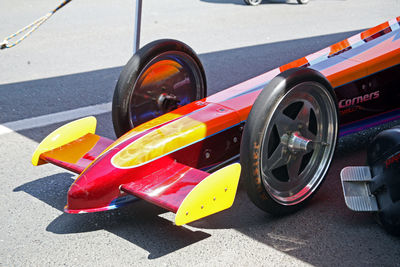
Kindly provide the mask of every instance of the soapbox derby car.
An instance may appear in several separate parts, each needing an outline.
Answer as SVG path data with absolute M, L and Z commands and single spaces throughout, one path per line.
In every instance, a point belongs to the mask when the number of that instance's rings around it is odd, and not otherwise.
M 182 225 L 228 208 L 233 204 L 240 176 L 253 203 L 267 212 L 278 215 L 289 214 L 304 206 L 321 185 L 331 163 L 338 137 L 400 118 L 400 23 L 400 16 L 384 23 L 317 52 L 270 71 L 210 96 L 206 95 L 206 77 L 201 63 L 194 51 L 183 43 L 175 40 L 157 40 L 143 47 L 132 57 L 122 71 L 115 89 L 112 106 L 113 125 L 118 139 L 114 141 L 95 134 L 96 118 L 88 117 L 71 122 L 54 131 L 39 144 L 32 158 L 33 165 L 51 163 L 80 174 L 68 190 L 66 213 L 81 213 L 102 211 L 117 208 L 139 198 L 176 213 L 175 224 Z

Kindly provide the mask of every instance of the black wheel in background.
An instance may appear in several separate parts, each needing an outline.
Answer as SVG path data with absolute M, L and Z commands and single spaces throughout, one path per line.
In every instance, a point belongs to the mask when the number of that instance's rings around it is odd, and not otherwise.
M 315 70 L 302 68 L 303 69 L 291 69 L 278 75 L 265 87 L 256 100 L 247 119 L 242 139 L 240 157 L 242 168 L 242 176 L 250 199 L 261 209 L 271 214 L 282 215 L 294 212 L 303 206 L 319 188 L 329 168 L 336 145 L 338 130 L 338 113 L 336 99 L 332 88 L 328 81 L 319 73 Z
M 261 4 L 262 0 L 244 0 L 244 2 L 248 5 L 256 6 L 257 5 Z
M 112 105 L 112 116 L 114 128 L 117 137 L 119 137 L 133 128 L 141 124 L 194 101 L 206 97 L 206 78 L 203 66 L 195 52 L 188 46 L 180 41 L 168 39 L 154 41 L 146 45 L 135 53 L 125 66 L 120 75 L 114 93 Z

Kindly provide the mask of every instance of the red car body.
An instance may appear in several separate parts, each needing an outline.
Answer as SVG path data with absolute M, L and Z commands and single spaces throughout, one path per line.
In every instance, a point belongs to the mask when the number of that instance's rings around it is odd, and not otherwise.
M 33 165 L 49 162 L 80 174 L 69 190 L 65 212 L 72 213 L 93 212 L 117 208 L 139 197 L 173 212 L 180 213 L 182 217 L 195 213 L 194 217 L 175 221 L 179 224 L 183 224 L 229 207 L 233 202 L 240 173 L 240 165 L 236 164 L 212 173 L 214 169 L 229 161 L 237 160 L 240 152 L 240 142 L 244 125 L 254 102 L 261 91 L 276 75 L 291 68 L 312 68 L 325 76 L 334 89 L 340 114 L 340 136 L 345 135 L 400 118 L 399 104 L 400 100 L 400 16 L 389 21 L 314 53 L 198 101 L 189 104 L 141 125 L 133 129 L 115 141 L 94 134 L 95 126 L 95 118 L 88 118 L 64 126 L 45 139 L 39 146 L 33 157 Z M 194 200 L 188 200 L 190 195 L 195 195 L 194 191 L 200 192 Z M 214 207 L 210 207 L 221 199 L 225 199 Z M 192 208 L 182 207 L 184 202 Z M 226 197 L 228 191 L 231 195 Z

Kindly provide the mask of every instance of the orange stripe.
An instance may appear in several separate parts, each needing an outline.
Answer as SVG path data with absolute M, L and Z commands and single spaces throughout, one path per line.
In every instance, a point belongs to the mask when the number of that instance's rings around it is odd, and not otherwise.
M 357 55 L 354 59 L 364 63 L 359 66 L 362 68 L 368 68 L 369 74 L 377 72 L 385 69 L 391 67 L 400 63 L 400 39 L 394 41 L 395 36 L 387 40 L 386 40 L 377 46 L 373 47 L 361 54 Z
M 389 27 L 390 26 L 388 22 L 386 22 L 367 30 L 361 33 L 361 39 L 365 39 L 385 29 Z
M 308 59 L 307 61 L 306 57 L 304 57 L 289 63 L 280 67 L 280 71 L 283 72 L 289 69 L 299 67 L 304 65 L 308 63 Z
M 385 69 L 389 68 L 398 64 L 400 64 L 400 48 L 396 51 L 391 51 L 391 52 L 378 57 L 370 61 L 370 65 L 371 65 L 368 69 L 370 74 L 378 72 Z
M 342 62 L 323 71 L 322 72 L 328 79 L 331 83 L 333 87 L 336 87 L 371 74 L 378 72 L 390 67 L 400 64 L 400 39 L 394 41 L 394 37 L 386 40 L 380 44 L 350 59 L 346 59 Z M 340 54 L 339 57 L 343 57 Z
M 351 60 L 347 60 L 335 66 L 322 71 L 322 74 L 329 80 L 331 84 L 334 88 L 339 86 L 364 77 L 368 75 L 367 69 L 360 67 L 361 63 Z
M 350 44 L 347 39 L 345 40 L 344 40 L 335 44 L 330 46 L 330 52 L 329 54 L 330 56 L 350 46 Z

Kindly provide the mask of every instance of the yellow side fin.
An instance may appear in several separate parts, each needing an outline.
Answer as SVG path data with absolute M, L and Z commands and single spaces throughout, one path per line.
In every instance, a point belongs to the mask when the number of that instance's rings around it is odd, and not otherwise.
M 175 217 L 175 225 L 183 225 L 218 212 L 230 208 L 233 203 L 235 198 L 241 171 L 241 167 L 239 163 L 234 163 L 219 170 L 213 173 L 200 182 L 198 185 L 193 188 L 183 201 L 178 210 Z
M 40 155 L 43 153 L 59 147 L 69 143 L 89 133 L 95 134 L 97 121 L 95 117 L 91 116 L 80 119 L 71 122 L 62 126 L 51 133 L 39 144 L 34 153 L 32 157 L 32 164 L 35 166 L 45 163 L 40 159 Z

